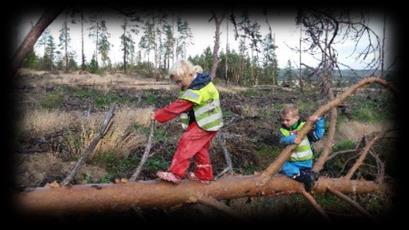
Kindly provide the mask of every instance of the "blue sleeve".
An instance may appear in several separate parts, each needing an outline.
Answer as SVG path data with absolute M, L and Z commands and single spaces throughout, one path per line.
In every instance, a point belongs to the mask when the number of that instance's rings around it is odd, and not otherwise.
M 321 117 L 316 121 L 315 126 L 315 128 L 313 132 L 313 134 L 315 138 L 315 139 L 319 140 L 324 136 L 325 132 L 325 119 L 322 117 Z
M 287 145 L 291 144 L 295 144 L 294 141 L 296 139 L 296 135 L 292 135 L 286 136 L 281 135 L 280 140 L 280 144 L 284 144 Z

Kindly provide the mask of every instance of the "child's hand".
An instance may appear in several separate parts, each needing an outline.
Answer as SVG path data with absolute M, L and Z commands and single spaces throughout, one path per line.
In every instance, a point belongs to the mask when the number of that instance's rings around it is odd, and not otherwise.
M 313 115 L 309 117 L 309 120 L 313 122 L 317 121 L 319 118 L 319 116 L 315 116 Z
M 298 144 L 297 145 L 301 143 L 302 140 L 297 136 L 296 137 L 294 140 L 294 144 Z
M 155 114 L 152 110 L 150 118 L 151 120 L 155 120 Z

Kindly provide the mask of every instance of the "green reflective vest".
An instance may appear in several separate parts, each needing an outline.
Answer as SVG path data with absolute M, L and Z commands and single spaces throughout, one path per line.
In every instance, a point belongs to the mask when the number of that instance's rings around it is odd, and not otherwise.
M 304 137 L 304 138 L 300 144 L 299 144 L 291 155 L 290 157 L 290 161 L 302 161 L 309 160 L 313 158 L 313 153 L 311 147 L 311 145 L 307 137 Z M 280 128 L 280 131 L 282 135 L 287 136 L 291 135 L 300 130 L 301 130 L 305 123 L 306 122 L 300 122 L 300 123 L 296 129 L 291 131 L 284 128 Z
M 198 90 L 188 89 L 180 92 L 179 99 L 182 99 L 190 101 L 194 103 L 193 109 L 196 121 L 199 126 L 203 129 L 207 131 L 216 131 L 223 126 L 222 111 L 220 105 L 219 94 L 216 88 L 212 82 L 210 82 L 204 87 Z M 188 114 L 183 112 L 180 116 L 181 122 L 184 129 L 188 127 L 189 121 Z

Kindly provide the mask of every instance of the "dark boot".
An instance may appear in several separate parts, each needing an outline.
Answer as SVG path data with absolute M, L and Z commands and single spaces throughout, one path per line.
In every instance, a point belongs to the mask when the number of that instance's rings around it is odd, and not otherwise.
M 314 185 L 314 179 L 313 174 L 305 171 L 300 171 L 300 174 L 293 177 L 295 180 L 303 183 L 306 191 L 310 193 Z

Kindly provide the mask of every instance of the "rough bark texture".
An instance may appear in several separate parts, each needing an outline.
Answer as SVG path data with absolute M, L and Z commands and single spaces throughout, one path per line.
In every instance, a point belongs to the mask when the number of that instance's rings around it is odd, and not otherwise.
M 24 59 L 29 53 L 29 52 L 33 50 L 34 45 L 43 32 L 54 19 L 62 12 L 63 8 L 56 8 L 54 9 L 47 9 L 42 15 L 34 27 L 30 31 L 25 38 L 23 42 L 19 47 L 13 58 L 12 69 L 12 77 L 15 76 Z
M 126 210 L 135 205 L 139 207 L 170 207 L 178 204 L 199 202 L 202 198 L 211 197 L 217 200 L 231 199 L 243 197 L 249 197 L 271 195 L 277 195 L 295 193 L 302 193 L 304 190 L 303 185 L 291 179 L 281 175 L 275 176 L 266 184 L 261 187 L 260 182 L 261 176 L 227 176 L 208 185 L 185 180 L 181 184 L 177 185 L 166 182 L 154 180 L 150 181 L 133 182 L 120 184 L 98 184 L 76 185 L 68 187 L 65 186 L 53 188 L 48 187 L 38 188 L 28 192 L 24 192 L 17 194 L 16 201 L 17 206 L 23 211 L 27 211 L 31 213 L 61 214 L 66 213 L 90 212 L 94 213 L 108 211 Z M 313 191 L 319 193 L 326 193 L 328 186 L 343 193 L 367 193 L 381 190 L 380 186 L 371 181 L 320 178 L 315 185 Z

